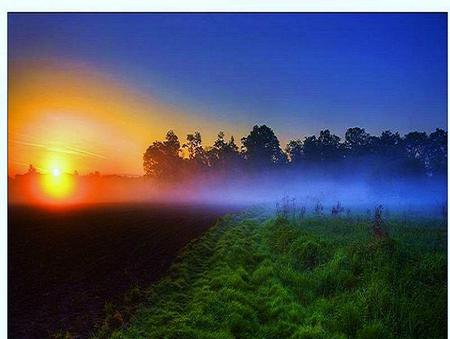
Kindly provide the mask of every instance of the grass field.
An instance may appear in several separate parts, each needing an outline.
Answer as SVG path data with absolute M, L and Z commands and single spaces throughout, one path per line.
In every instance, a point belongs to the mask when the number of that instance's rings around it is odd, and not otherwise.
M 268 216 L 259 210 L 224 217 L 202 237 L 187 246 L 164 278 L 150 288 L 131 290 L 120 307 L 107 304 L 105 324 L 94 335 L 99 338 L 382 338 L 446 338 L 447 332 L 447 226 L 443 219 L 392 217 L 384 221 L 383 226 L 388 233 L 388 237 L 376 238 L 373 234 L 371 217 L 309 217 L 294 221 L 287 218 Z M 124 323 L 122 317 L 132 309 L 133 316 L 129 323 Z

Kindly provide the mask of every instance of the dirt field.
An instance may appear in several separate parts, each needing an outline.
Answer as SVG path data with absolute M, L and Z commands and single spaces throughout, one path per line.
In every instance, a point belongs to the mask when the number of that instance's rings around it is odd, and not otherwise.
M 101 321 L 105 302 L 123 294 L 134 283 L 147 285 L 160 278 L 175 257 L 179 249 L 213 225 L 217 217 L 237 208 L 194 206 L 172 206 L 136 204 L 132 205 L 116 205 L 111 204 L 84 207 L 70 210 L 49 210 L 20 206 L 9 206 L 8 275 L 9 334 L 11 338 L 42 338 L 60 329 L 85 337 L 97 322 Z

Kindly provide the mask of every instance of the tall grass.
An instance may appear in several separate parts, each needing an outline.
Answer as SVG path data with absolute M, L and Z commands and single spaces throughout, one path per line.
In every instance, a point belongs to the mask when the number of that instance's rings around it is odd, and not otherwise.
M 447 288 L 446 225 L 441 221 L 427 219 L 407 220 L 393 218 L 384 223 L 390 237 L 374 237 L 372 222 L 366 218 L 334 217 L 330 218 L 320 215 L 290 220 L 282 216 L 269 218 L 255 213 L 249 213 L 224 218 L 201 238 L 187 246 L 165 278 L 144 292 L 144 300 L 128 323 L 120 324 L 118 311 L 109 311 L 116 320 L 112 328 L 107 321 L 94 337 L 133 338 L 385 338 L 445 338 L 447 333 Z

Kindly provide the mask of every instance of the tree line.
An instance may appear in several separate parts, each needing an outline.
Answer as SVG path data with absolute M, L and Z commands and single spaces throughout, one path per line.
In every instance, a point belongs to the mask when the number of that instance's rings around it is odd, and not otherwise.
M 203 146 L 200 132 L 187 135 L 186 141 L 183 145 L 176 134 L 171 130 L 167 132 L 165 140 L 153 142 L 147 149 L 142 157 L 145 176 L 168 180 L 176 180 L 201 174 L 232 175 L 245 169 L 246 173 L 278 170 L 283 169 L 291 171 L 302 170 L 323 170 L 328 171 L 345 168 L 349 169 L 364 166 L 375 175 L 413 175 L 426 176 L 447 175 L 447 132 L 442 129 L 437 129 L 431 134 L 414 131 L 401 136 L 398 132 L 384 131 L 378 136 L 371 135 L 363 128 L 355 127 L 347 129 L 343 139 L 331 133 L 328 129 L 320 131 L 318 135 L 307 136 L 303 139 L 290 140 L 283 150 L 279 141 L 272 129 L 265 125 L 255 125 L 248 135 L 240 139 L 242 146 L 238 147 L 233 136 L 227 140 L 223 132 L 219 132 L 217 138 L 212 146 Z

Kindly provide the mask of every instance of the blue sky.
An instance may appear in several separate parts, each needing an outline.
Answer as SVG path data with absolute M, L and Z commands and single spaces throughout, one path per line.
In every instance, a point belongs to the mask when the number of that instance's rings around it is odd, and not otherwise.
M 9 60 L 32 59 L 71 60 L 88 64 L 125 82 L 140 91 L 181 109 L 198 118 L 205 117 L 230 124 L 269 124 L 284 139 L 318 133 L 320 129 L 327 128 L 342 136 L 347 127 L 360 126 L 375 134 L 388 128 L 403 133 L 411 130 L 432 131 L 438 127 L 447 129 L 447 18 L 445 14 L 175 14 L 9 14 Z

